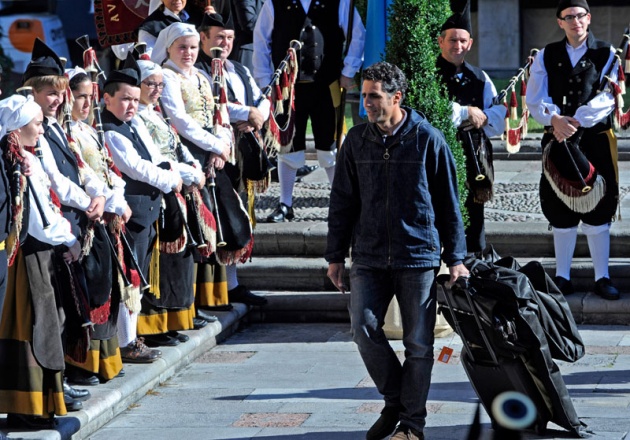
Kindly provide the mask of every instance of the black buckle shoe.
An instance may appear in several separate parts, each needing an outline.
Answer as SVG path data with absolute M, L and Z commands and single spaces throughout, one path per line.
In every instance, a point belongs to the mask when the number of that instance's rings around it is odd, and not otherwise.
M 267 223 L 282 223 L 285 219 L 291 221 L 294 217 L 294 213 L 293 208 L 288 206 L 283 203 L 279 203 L 278 207 L 267 217 Z
M 89 391 L 84 389 L 77 389 L 72 387 L 68 384 L 66 379 L 64 378 L 63 384 L 63 388 L 64 396 L 68 396 L 72 399 L 81 400 L 79 401 L 87 400 L 91 395 Z
M 296 173 L 296 177 L 303 177 L 311 173 L 320 167 L 318 165 L 314 165 L 308 166 L 310 165 L 305 165 L 297 169 Z
M 386 438 L 391 435 L 398 424 L 400 416 L 401 407 L 395 406 L 385 406 L 381 412 L 381 415 L 368 431 L 366 435 L 366 440 L 380 440 Z
M 556 276 L 555 278 L 554 276 L 554 282 L 562 294 L 566 296 L 567 295 L 574 293 L 574 288 L 571 281 L 564 278 L 560 276 Z
M 608 277 L 603 277 L 596 281 L 594 290 L 596 294 L 603 298 L 607 300 L 616 300 L 620 299 L 620 294 L 618 290 L 613 286 L 611 281 Z
M 177 339 L 180 343 L 184 343 L 188 341 L 190 339 L 188 335 L 174 331 L 169 331 L 168 335 L 173 338 Z
M 153 335 L 143 335 L 144 339 L 144 343 L 149 347 L 166 346 L 176 346 L 180 344 L 179 340 L 166 334 L 157 334 Z
M 67 368 L 66 372 L 66 376 L 68 383 L 75 385 L 84 386 L 94 386 L 100 383 L 98 377 L 85 370 L 74 368 Z

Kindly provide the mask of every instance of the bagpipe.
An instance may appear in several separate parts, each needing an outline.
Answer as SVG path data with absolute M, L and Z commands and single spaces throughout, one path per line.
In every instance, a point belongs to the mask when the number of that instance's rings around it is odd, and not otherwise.
M 298 73 L 298 66 L 297 51 L 301 49 L 303 42 L 292 40 L 288 49 L 287 54 L 275 70 L 270 82 L 262 91 L 262 99 L 267 98 L 271 100 L 271 107 L 270 116 L 265 125 L 264 143 L 270 156 L 291 152 L 292 144 L 295 133 L 295 123 L 294 88 Z
M 510 81 L 506 87 L 494 98 L 493 103 L 496 105 L 502 102 L 506 108 L 504 137 L 506 142 L 506 149 L 509 154 L 517 153 L 520 149 L 520 142 L 527 134 L 527 127 L 530 114 L 526 104 L 527 81 L 529 77 L 529 70 L 539 49 L 533 48 L 530 52 L 525 65 L 518 70 L 517 74 Z M 518 115 L 518 102 L 516 94 L 516 85 L 520 82 L 520 91 L 521 115 L 519 119 Z M 519 121 L 517 127 L 511 129 L 510 120 Z M 508 104 L 507 95 L 510 91 L 510 99 Z
M 616 129 L 621 130 L 627 130 L 630 126 L 630 109 L 624 113 L 623 109 L 624 107 L 623 96 L 626 92 L 626 75 L 630 75 L 630 27 L 626 27 L 621 42 L 615 53 L 616 61 L 612 64 L 618 66 L 617 79 L 616 83 L 609 77 L 610 73 L 605 77 L 607 83 L 610 85 L 611 91 L 615 99 L 615 109 L 613 115 L 613 119 Z M 599 90 L 603 90 L 605 84 L 603 83 Z M 622 57 L 625 53 L 624 62 L 622 62 Z M 611 73 L 613 68 L 611 66 Z
M 216 220 L 217 242 L 216 255 L 217 261 L 225 265 L 243 262 L 250 258 L 253 246 L 252 223 L 239 195 L 234 189 L 233 182 L 225 169 L 234 168 L 235 156 L 233 148 L 232 157 L 227 161 L 224 168 L 219 170 L 208 163 L 206 167 L 207 184 L 208 192 L 203 194 L 204 202 L 211 210 Z M 223 71 L 223 62 L 218 55 L 222 49 L 213 47 L 210 51 L 215 54 L 211 63 L 212 93 L 214 100 L 213 123 L 212 133 L 216 134 L 222 129 L 232 130 L 227 112 L 227 86 Z

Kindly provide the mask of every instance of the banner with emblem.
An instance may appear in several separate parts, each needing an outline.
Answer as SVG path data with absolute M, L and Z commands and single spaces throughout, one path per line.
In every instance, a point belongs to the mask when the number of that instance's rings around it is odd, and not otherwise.
M 137 42 L 137 29 L 146 17 L 148 16 L 150 0 L 94 0 L 94 15 L 98 39 L 101 46 L 106 47 L 113 45 L 133 42 Z

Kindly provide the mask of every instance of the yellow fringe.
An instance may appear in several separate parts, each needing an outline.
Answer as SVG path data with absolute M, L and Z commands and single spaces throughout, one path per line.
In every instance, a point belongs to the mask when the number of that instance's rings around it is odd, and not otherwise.
M 159 299 L 161 295 L 160 292 L 160 281 L 159 272 L 160 268 L 159 261 L 160 257 L 159 234 L 159 229 L 156 224 L 156 240 L 154 245 L 150 264 L 149 275 L 150 292 L 154 295 L 156 299 Z

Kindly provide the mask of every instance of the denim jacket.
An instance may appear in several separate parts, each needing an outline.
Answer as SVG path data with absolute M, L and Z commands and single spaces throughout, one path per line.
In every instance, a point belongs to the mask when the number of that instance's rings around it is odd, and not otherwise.
M 327 246 L 325 258 L 329 263 L 343 262 L 351 245 L 353 262 L 379 268 L 423 268 L 438 267 L 440 263 L 440 250 L 443 246 L 442 258 L 448 266 L 456 265 L 464 259 L 466 251 L 464 231 L 458 200 L 455 163 L 450 150 L 441 132 L 429 124 L 423 115 L 407 107 L 403 107 L 407 118 L 397 133 L 384 139 L 375 123 L 356 125 L 349 132 L 339 153 L 330 199 Z

